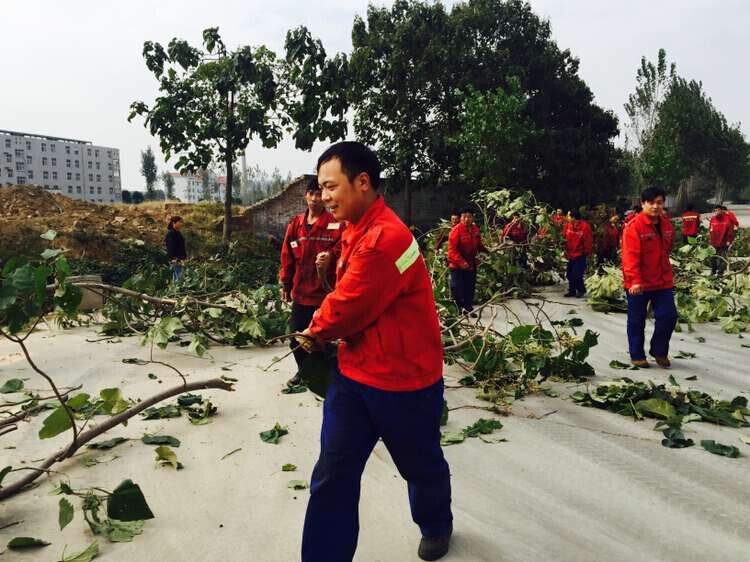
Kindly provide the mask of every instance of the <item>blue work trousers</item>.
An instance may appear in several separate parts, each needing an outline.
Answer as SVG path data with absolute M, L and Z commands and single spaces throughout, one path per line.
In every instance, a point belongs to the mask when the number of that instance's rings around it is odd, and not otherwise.
M 568 260 L 566 275 L 570 294 L 579 296 L 585 294 L 586 290 L 585 291 L 584 277 L 587 265 L 587 257 L 583 255 L 576 258 Z
M 460 269 L 450 269 L 450 281 L 451 293 L 454 301 L 460 312 L 469 312 L 473 310 L 476 284 L 476 270 Z
M 438 537 L 447 534 L 452 528 L 450 473 L 440 445 L 440 422 L 443 406 L 443 380 L 422 390 L 402 392 L 379 390 L 343 376 L 335 366 L 332 371 L 332 382 L 324 402 L 320 456 L 313 471 L 302 541 L 302 562 L 351 562 L 355 553 L 359 529 L 358 511 L 361 476 L 369 456 L 379 438 L 383 440 L 400 474 L 407 482 L 412 517 L 425 537 Z
M 627 331 L 630 357 L 634 360 L 641 360 L 647 358 L 644 350 L 645 338 L 645 328 L 648 305 L 650 301 L 653 307 L 655 322 L 654 332 L 651 340 L 649 353 L 656 357 L 668 357 L 669 343 L 678 318 L 674 297 L 674 289 L 663 289 L 643 292 L 639 295 L 632 295 L 627 291 Z

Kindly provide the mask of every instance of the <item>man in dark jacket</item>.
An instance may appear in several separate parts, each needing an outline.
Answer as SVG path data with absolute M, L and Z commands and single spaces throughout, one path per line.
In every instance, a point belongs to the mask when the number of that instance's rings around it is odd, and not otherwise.
M 168 229 L 165 239 L 166 250 L 168 258 L 173 269 L 173 279 L 174 283 L 178 283 L 182 276 L 184 263 L 186 259 L 185 239 L 180 231 L 184 223 L 180 216 L 172 216 L 169 222 Z

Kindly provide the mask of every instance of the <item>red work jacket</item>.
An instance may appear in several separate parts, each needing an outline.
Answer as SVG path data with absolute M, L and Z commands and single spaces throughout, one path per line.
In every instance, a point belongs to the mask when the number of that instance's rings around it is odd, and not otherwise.
M 310 306 L 319 306 L 327 293 L 320 282 L 316 269 L 315 262 L 317 254 L 321 252 L 331 252 L 331 258 L 328 274 L 329 285 L 333 286 L 335 282 L 335 264 L 341 253 L 341 235 L 345 229 L 343 223 L 336 222 L 331 214 L 325 210 L 308 231 L 306 226 L 308 210 L 292 219 L 287 228 L 282 247 L 279 279 L 285 290 L 291 292 L 292 300 L 298 304 Z
M 617 226 L 611 223 L 607 223 L 603 226 L 603 230 L 600 243 L 603 249 L 616 249 L 619 245 L 620 232 Z
M 661 236 L 649 217 L 645 213 L 641 212 L 624 228 L 622 238 L 622 265 L 624 277 L 624 285 L 627 290 L 633 285 L 641 285 L 644 291 L 649 291 L 673 288 L 673 271 L 669 258 L 674 238 L 674 228 L 670 220 L 663 216 L 659 217 Z
M 565 251 L 566 258 L 570 260 L 586 255 L 587 256 L 591 253 L 593 245 L 593 236 L 589 223 L 583 220 L 575 220 L 565 225 L 563 232 L 563 236 L 566 242 Z
M 451 229 L 448 241 L 448 263 L 450 269 L 460 269 L 475 270 L 477 266 L 477 254 L 482 251 L 486 251 L 481 239 L 480 231 L 477 225 L 473 224 L 467 228 L 462 222 Z
M 727 248 L 733 239 L 733 225 L 728 215 L 725 214 L 720 217 L 715 215 L 711 217 L 709 225 L 709 242 L 715 249 Z
M 348 226 L 343 235 L 341 257 L 338 263 L 336 288 L 325 299 L 314 315 L 309 328 L 313 335 L 325 341 L 341 339 L 338 351 L 338 364 L 343 375 L 363 384 L 387 391 L 412 391 L 428 387 L 440 380 L 443 366 L 441 334 L 429 275 L 417 243 L 410 231 L 380 196 L 358 222 Z
M 683 236 L 695 236 L 698 234 L 700 222 L 701 215 L 694 211 L 687 211 L 682 214 L 682 232 Z
M 524 224 L 519 220 L 517 221 L 512 221 L 504 227 L 502 234 L 503 238 L 507 238 L 516 243 L 524 243 L 527 241 L 528 233 Z

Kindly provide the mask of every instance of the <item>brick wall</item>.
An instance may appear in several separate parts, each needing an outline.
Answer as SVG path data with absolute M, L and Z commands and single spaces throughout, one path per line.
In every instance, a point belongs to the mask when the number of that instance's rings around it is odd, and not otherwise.
M 305 207 L 304 199 L 305 187 L 308 176 L 300 176 L 287 185 L 281 192 L 267 199 L 248 207 L 242 215 L 233 217 L 232 229 L 236 232 L 246 232 L 261 235 L 271 234 L 279 238 L 283 237 L 287 225 L 294 216 L 304 211 Z M 416 191 L 412 194 L 412 222 L 420 229 L 427 230 L 433 227 L 440 218 L 447 218 L 453 208 L 464 206 L 468 201 L 467 188 L 445 185 L 438 189 L 424 189 Z M 394 194 L 387 193 L 388 180 L 385 180 L 386 201 L 403 220 L 405 208 L 405 199 L 403 192 Z

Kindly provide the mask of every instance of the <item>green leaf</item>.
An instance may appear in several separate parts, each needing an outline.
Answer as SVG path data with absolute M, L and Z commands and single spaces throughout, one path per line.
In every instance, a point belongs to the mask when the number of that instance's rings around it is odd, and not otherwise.
M 284 464 L 282 467 L 282 471 L 285 472 L 292 472 L 297 470 L 297 466 L 293 464 L 289 463 L 288 464 Z
M 448 446 L 454 444 L 462 443 L 465 439 L 465 434 L 462 432 L 445 432 L 441 434 L 441 439 L 440 444 L 443 446 Z
M 113 519 L 106 519 L 99 528 L 100 533 L 107 537 L 110 542 L 130 542 L 136 534 L 141 534 L 144 526 L 144 521 L 140 520 L 126 522 Z
M 181 443 L 177 438 L 167 435 L 155 435 L 145 434 L 141 439 L 144 444 L 153 445 L 167 445 L 173 447 L 179 447 Z
M 22 379 L 14 378 L 6 381 L 0 388 L 0 393 L 5 394 L 20 392 L 24 386 L 24 382 Z
M 286 387 L 281 390 L 282 395 L 283 394 L 295 394 L 307 392 L 307 387 L 303 385 L 297 385 L 290 387 Z
M 675 358 L 680 359 L 687 359 L 696 358 L 696 354 L 695 353 L 683 351 L 682 350 L 677 354 L 676 353 Z
M 687 381 L 695 381 L 699 378 L 695 375 L 684 378 Z
M 443 407 L 440 422 L 440 426 L 444 426 L 447 425 L 448 420 L 449 416 L 449 412 L 447 402 L 444 398 L 443 403 Z
M 672 386 L 676 386 L 678 387 L 680 386 L 678 382 L 676 380 L 673 375 L 671 375 L 668 377 L 668 381 Z
M 686 439 L 682 430 L 676 427 L 670 427 L 663 431 L 664 438 L 661 442 L 662 446 L 670 448 L 686 448 L 694 445 L 693 439 Z
M 12 550 L 20 550 L 39 547 L 43 547 L 52 544 L 40 539 L 28 537 L 15 537 L 8 542 L 7 547 Z
M 737 458 L 741 455 L 737 447 L 729 445 L 725 445 L 718 443 L 713 440 L 702 440 L 701 444 L 704 449 L 710 453 L 731 458 Z
M 144 420 L 157 419 L 162 419 L 178 417 L 182 416 L 181 410 L 178 405 L 172 404 L 160 407 L 151 407 L 141 412 Z
M 282 436 L 286 435 L 289 433 L 287 428 L 283 427 L 277 422 L 272 429 L 265 431 L 259 433 L 260 437 L 263 442 L 268 443 L 274 444 L 278 444 Z
M 118 388 L 108 388 L 100 391 L 100 395 L 103 401 L 101 408 L 102 412 L 114 416 L 127 410 L 130 404 L 122 396 L 121 390 Z
M 308 485 L 306 481 L 302 480 L 290 480 L 287 486 L 289 488 L 295 490 L 300 490 L 307 489 Z
M 62 530 L 73 520 L 74 516 L 74 508 L 72 504 L 65 498 L 61 498 L 59 502 L 59 516 L 58 518 L 60 530 Z
M 156 455 L 156 462 L 161 466 L 171 466 L 176 469 L 178 468 L 178 463 L 177 459 L 176 454 L 171 448 L 165 445 L 161 445 L 155 449 Z
M 158 379 L 157 375 L 156 375 L 152 373 L 148 373 L 148 378 L 152 380 L 156 380 Z
M 71 555 L 67 557 L 63 556 L 60 562 L 91 562 L 99 553 L 98 542 L 95 541 L 84 550 L 76 554 Z
M 610 368 L 618 370 L 637 370 L 640 369 L 636 366 L 632 365 L 616 360 L 612 360 L 609 364 Z
M 112 519 L 116 519 L 120 521 L 131 521 L 153 519 L 154 515 L 151 511 L 139 486 L 128 479 L 120 484 L 107 499 L 107 516 Z
M 676 410 L 670 403 L 662 399 L 656 398 L 651 398 L 646 400 L 642 400 L 636 403 L 635 407 L 637 411 L 643 414 L 648 414 L 666 419 L 676 416 Z
M 40 235 L 40 239 L 41 238 L 45 240 L 51 241 L 55 239 L 58 233 L 54 230 L 50 229 L 44 233 Z
M 202 403 L 203 399 L 201 395 L 188 393 L 189 394 L 180 395 L 177 399 L 179 406 L 184 407 L 188 407 L 193 405 Z
M 71 495 L 74 493 L 72 489 L 68 484 L 64 483 L 60 483 L 58 487 L 57 487 L 53 490 L 53 494 L 57 495 L 62 494 Z
M 56 249 L 46 248 L 41 254 L 42 259 L 47 260 L 54 258 L 55 258 L 61 254 L 64 251 L 60 249 Z
M 121 437 L 116 437 L 111 439 L 88 444 L 86 446 L 91 449 L 104 450 L 110 449 L 124 442 L 128 441 L 128 439 Z
M 481 418 L 473 424 L 463 429 L 463 432 L 466 437 L 476 437 L 481 434 L 484 435 L 491 434 L 495 429 L 499 430 L 504 426 L 499 420 L 493 419 L 487 419 Z

